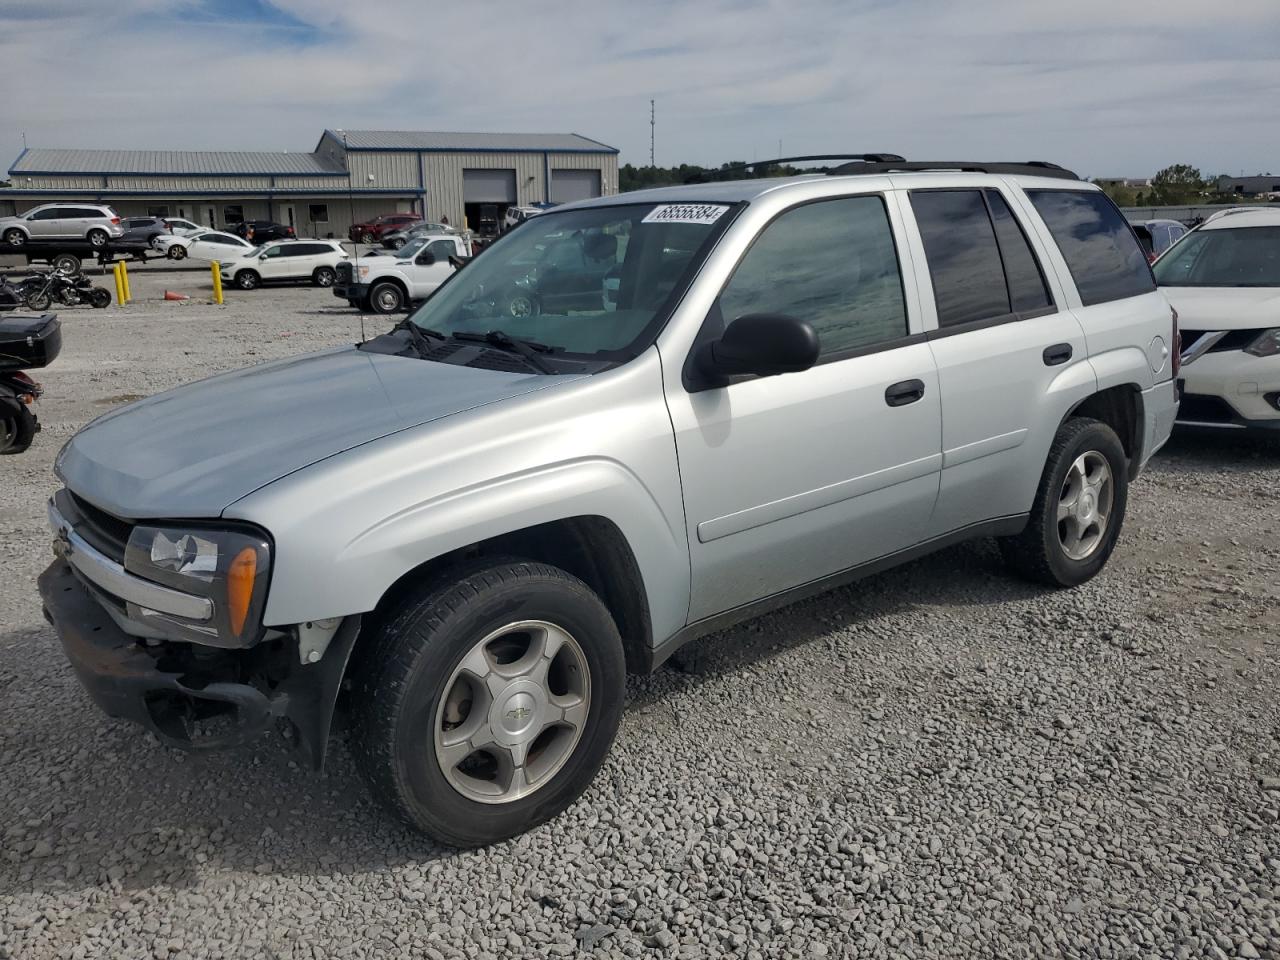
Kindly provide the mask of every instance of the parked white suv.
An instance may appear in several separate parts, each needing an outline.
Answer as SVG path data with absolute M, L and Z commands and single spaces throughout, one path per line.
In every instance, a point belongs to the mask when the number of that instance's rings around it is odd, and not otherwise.
M 405 244 L 393 253 L 344 258 L 337 266 L 337 279 L 332 293 L 358 309 L 385 314 L 400 312 L 414 302 L 423 300 L 434 292 L 455 270 L 450 258 L 467 258 L 469 254 L 466 241 L 459 235 L 451 233 L 422 234 Z
M 231 282 L 244 291 L 253 289 L 266 282 L 307 280 L 320 287 L 331 287 L 335 281 L 337 264 L 346 257 L 346 252 L 337 240 L 281 240 L 251 249 L 238 258 L 220 262 L 220 272 L 224 282 Z
M 0 218 L 0 239 L 10 247 L 22 247 L 33 241 L 68 240 L 83 240 L 95 247 L 105 247 L 111 240 L 122 237 L 125 231 L 120 218 L 110 206 L 88 203 L 54 203 L 38 206 L 18 216 Z
M 338 690 L 351 713 L 352 753 L 378 797 L 403 820 L 454 845 L 495 842 L 557 815 L 583 792 L 605 759 L 624 711 L 626 673 L 649 671 L 699 635 L 972 537 L 995 536 L 1012 571 L 1054 587 L 1074 586 L 1099 573 L 1119 540 L 1130 483 L 1169 435 L 1175 414 L 1176 327 L 1133 232 L 1103 192 L 1055 166 L 896 163 L 879 156 L 811 177 L 701 184 L 631 193 L 556 208 L 520 226 L 454 273 L 413 315 L 376 339 L 214 377 L 111 412 L 72 437 L 55 462 L 63 485 L 48 507 L 59 557 L 39 579 L 44 606 L 82 683 L 107 713 L 139 722 L 167 743 L 200 747 L 240 744 L 286 718 L 311 764 L 322 763 Z M 517 317 L 507 309 L 513 289 L 539 306 Z M 190 736 L 211 715 L 223 720 L 209 739 Z
M 1160 288 L 1178 312 L 1182 334 L 1182 372 L 1185 390 L 1179 415 L 1179 423 L 1234 429 L 1280 430 L 1280 209 L 1253 207 L 1220 212 L 1188 234 L 1157 261 L 1154 269 Z

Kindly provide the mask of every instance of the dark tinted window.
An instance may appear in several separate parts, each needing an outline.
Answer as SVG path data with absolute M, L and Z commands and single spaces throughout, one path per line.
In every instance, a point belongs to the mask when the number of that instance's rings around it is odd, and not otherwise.
M 777 313 L 808 321 L 817 330 L 823 356 L 906 336 L 908 331 L 900 272 L 890 225 L 883 200 L 878 196 L 860 196 L 807 204 L 785 212 L 765 228 L 744 257 L 719 298 L 725 323 L 745 314 Z
M 1014 313 L 1026 313 L 1046 309 L 1053 305 L 1041 268 L 1023 230 L 1000 192 L 995 190 L 986 190 L 986 198 L 999 246 L 1008 285 L 1010 305 Z
M 1145 254 L 1128 223 L 1103 193 L 1094 191 L 1032 190 L 1027 192 L 1058 244 L 1085 306 L 1139 295 L 1153 291 L 1155 287 Z
M 993 226 L 981 190 L 915 192 L 911 194 L 911 202 L 923 240 L 936 300 L 939 326 L 945 327 L 1011 314 L 1004 272 Z

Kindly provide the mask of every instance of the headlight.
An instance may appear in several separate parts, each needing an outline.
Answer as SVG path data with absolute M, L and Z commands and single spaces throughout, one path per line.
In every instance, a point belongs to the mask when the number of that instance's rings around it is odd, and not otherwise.
M 143 622 L 152 622 L 169 634 L 219 647 L 242 647 L 258 640 L 270 569 L 270 545 L 265 536 L 252 530 L 163 528 L 138 525 L 132 531 L 126 549 L 124 567 L 133 575 L 211 600 L 214 614 L 206 621 L 193 621 L 129 604 L 129 615 Z
M 1263 332 L 1255 341 L 1245 348 L 1245 352 L 1258 357 L 1264 357 L 1280 355 L 1280 328 L 1273 328 Z

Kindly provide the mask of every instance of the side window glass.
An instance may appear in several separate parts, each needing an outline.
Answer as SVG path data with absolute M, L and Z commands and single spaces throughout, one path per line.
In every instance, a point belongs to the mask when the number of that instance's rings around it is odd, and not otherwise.
M 810 323 L 818 334 L 822 357 L 907 336 L 908 328 L 899 263 L 884 200 L 879 195 L 842 198 L 801 205 L 780 215 L 758 236 L 721 293 L 719 303 L 726 324 L 743 315 L 763 313 L 784 314 Z
M 981 190 L 914 191 L 909 197 L 922 237 L 935 296 L 939 326 L 943 328 L 1012 314 L 1003 266 L 993 226 Z
M 1029 190 L 1028 195 L 1049 229 L 1060 249 L 1085 306 L 1149 293 L 1156 288 L 1147 259 L 1132 230 L 1112 202 L 1101 191 L 1064 190 Z
M 1009 292 L 1011 310 L 1016 313 L 1028 313 L 1052 308 L 1053 303 L 1040 265 L 1021 226 L 1001 193 L 996 190 L 986 190 L 986 196 L 1002 259 Z

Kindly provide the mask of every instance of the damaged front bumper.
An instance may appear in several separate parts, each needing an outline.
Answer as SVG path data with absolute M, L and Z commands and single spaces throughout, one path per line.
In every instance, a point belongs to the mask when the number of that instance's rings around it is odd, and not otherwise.
M 297 732 L 297 744 L 315 769 L 322 768 L 338 689 L 361 623 L 358 616 L 344 618 L 319 660 L 300 664 L 297 649 L 283 648 L 297 639 L 283 639 L 245 650 L 225 650 L 177 641 L 149 643 L 124 632 L 66 562 L 59 558 L 38 579 L 46 619 L 54 626 L 70 663 L 91 698 L 107 715 L 139 723 L 167 744 L 190 750 L 224 749 L 242 745 L 257 737 L 279 717 L 289 721 Z M 216 718 L 215 730 L 204 736 L 202 726 Z

